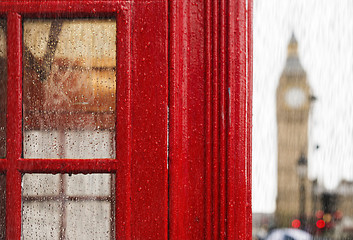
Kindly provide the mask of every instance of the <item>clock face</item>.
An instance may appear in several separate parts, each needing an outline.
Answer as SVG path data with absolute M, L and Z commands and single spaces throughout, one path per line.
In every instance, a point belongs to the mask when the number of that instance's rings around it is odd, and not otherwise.
M 305 102 L 306 98 L 306 95 L 302 88 L 297 87 L 293 87 L 288 90 L 287 91 L 285 95 L 285 101 L 288 106 L 292 108 L 298 108 L 302 106 Z

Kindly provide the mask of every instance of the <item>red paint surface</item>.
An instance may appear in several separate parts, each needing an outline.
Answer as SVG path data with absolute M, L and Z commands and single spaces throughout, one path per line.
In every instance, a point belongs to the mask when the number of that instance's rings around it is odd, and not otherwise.
M 247 13 L 247 39 L 248 49 L 247 60 L 248 66 L 247 73 L 248 71 L 247 82 L 248 86 L 247 87 L 247 127 L 246 125 L 247 131 L 247 183 L 246 181 L 247 189 L 247 205 L 246 203 L 247 211 L 247 239 L 252 239 L 252 193 L 251 189 L 252 185 L 252 128 L 252 116 L 253 110 L 252 106 L 253 102 L 253 45 L 253 2 L 248 0 Z
M 249 127 L 247 120 L 247 104 L 249 96 L 247 93 L 248 89 L 247 68 L 247 33 L 245 4 L 245 0 L 241 0 L 234 2 L 230 2 L 229 8 L 232 13 L 229 19 L 229 79 L 230 77 L 229 86 L 229 127 L 227 132 L 228 138 L 228 150 L 227 163 L 228 169 L 227 184 L 227 237 L 230 239 L 246 239 L 247 235 L 247 222 L 248 218 L 247 214 L 248 194 L 251 190 L 248 184 L 247 161 L 247 131 Z
M 169 42 L 170 62 L 170 137 L 169 204 L 170 214 L 169 235 L 171 239 L 251 239 L 251 153 L 252 61 L 251 55 L 252 49 L 252 30 L 251 0 L 246 7 L 246 1 L 210 0 L 200 2 L 186 1 L 170 1 L 170 38 Z
M 132 202 L 131 203 L 132 215 L 131 219 L 133 239 L 167 239 L 168 219 L 168 190 L 167 145 L 168 90 L 167 25 L 167 6 L 165 1 L 156 2 L 137 3 L 132 6 L 133 20 L 131 27 L 132 35 L 131 48 L 132 52 L 131 91 L 131 119 L 132 123 L 131 140 L 131 174 L 132 178 L 131 185 Z
M 67 1 L 28 2 L 23 1 L 0 3 L 0 13 L 4 15 L 12 11 L 8 16 L 8 71 L 7 160 L 0 160 L 0 169 L 7 171 L 7 239 L 20 239 L 21 229 L 21 172 L 71 173 L 110 172 L 116 173 L 116 239 L 251 239 L 251 165 L 252 49 L 252 2 L 248 0 L 248 11 L 246 11 L 246 1 L 214 0 L 197 1 L 171 0 L 168 7 L 167 1 Z M 74 17 L 91 16 L 117 16 L 117 76 L 116 159 L 21 159 L 22 123 L 21 18 L 19 14 L 25 17 L 52 16 Z M 167 152 L 168 104 L 169 108 L 169 164 Z
M 75 173 L 103 173 L 116 172 L 116 168 L 119 163 L 116 159 L 19 159 L 17 167 L 19 171 L 24 172 L 29 172 L 38 173 L 42 172 L 47 173 L 68 173 L 66 172 Z
M 132 139 L 131 132 L 132 128 L 131 109 L 131 83 L 132 79 L 131 74 L 132 67 L 131 36 L 131 30 L 132 12 L 131 5 L 128 5 L 119 11 L 117 17 L 117 45 L 116 49 L 122 49 L 117 52 L 117 79 L 119 79 L 116 84 L 117 88 L 116 99 L 117 112 L 116 123 L 117 128 L 116 137 L 116 155 L 117 159 L 121 159 L 117 169 L 118 175 L 116 178 L 116 184 L 115 189 L 117 189 L 116 194 L 116 239 L 131 239 L 131 188 L 131 165 Z
M 17 170 L 18 164 L 18 159 L 20 158 L 22 150 L 22 70 L 21 66 L 22 58 L 22 32 L 21 15 L 14 13 L 9 13 L 7 16 L 7 33 L 8 37 L 7 42 L 8 52 L 7 50 L 8 66 L 8 81 L 7 118 L 7 143 L 6 148 L 7 152 L 6 187 L 6 239 L 20 239 L 21 233 L 21 173 Z
M 199 2 L 183 1 L 170 1 L 170 37 L 169 41 L 170 63 L 170 95 L 169 99 L 170 113 L 169 128 L 170 132 L 169 151 L 170 160 L 169 177 L 170 215 L 169 232 L 170 239 L 204 239 L 206 220 L 206 215 L 210 209 L 206 208 L 206 200 L 210 204 L 206 190 L 205 181 L 207 181 L 205 169 L 206 164 L 205 157 L 205 121 L 206 115 L 204 71 L 204 39 L 203 4 Z

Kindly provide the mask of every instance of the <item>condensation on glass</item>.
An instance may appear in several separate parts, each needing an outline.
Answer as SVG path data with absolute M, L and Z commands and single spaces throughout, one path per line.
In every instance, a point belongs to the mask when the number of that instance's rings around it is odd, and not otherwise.
M 116 80 L 116 24 L 114 19 L 25 19 L 23 25 L 23 158 L 115 158 Z
M 111 174 L 75 174 L 71 175 L 65 174 L 24 174 L 22 181 L 22 239 L 83 239 L 87 240 L 92 239 L 115 239 L 114 211 L 115 199 L 114 181 L 115 175 Z
M 82 159 L 115 158 L 116 82 L 116 26 L 115 19 L 24 19 L 23 24 L 23 158 L 58 159 Z M 24 173 L 22 181 L 22 239 L 114 239 L 114 217 L 115 175 L 110 173 L 94 174 L 56 174 Z

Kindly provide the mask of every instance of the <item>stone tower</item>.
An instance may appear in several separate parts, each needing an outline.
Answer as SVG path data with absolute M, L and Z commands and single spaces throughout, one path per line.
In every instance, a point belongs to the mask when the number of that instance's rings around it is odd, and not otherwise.
M 310 200 L 311 194 L 311 188 L 306 174 L 302 183 L 299 178 L 297 166 L 300 157 L 307 159 L 308 131 L 308 119 L 310 107 L 310 88 L 307 81 L 305 72 L 298 58 L 298 43 L 293 33 L 288 46 L 288 53 L 285 67 L 281 75 L 276 95 L 277 108 L 278 146 L 278 186 L 276 210 L 276 222 L 278 227 L 290 227 L 293 220 L 300 218 L 300 207 L 303 207 L 306 217 L 310 215 L 311 204 Z M 303 186 L 304 186 L 306 194 L 300 194 L 300 186 L 303 193 Z

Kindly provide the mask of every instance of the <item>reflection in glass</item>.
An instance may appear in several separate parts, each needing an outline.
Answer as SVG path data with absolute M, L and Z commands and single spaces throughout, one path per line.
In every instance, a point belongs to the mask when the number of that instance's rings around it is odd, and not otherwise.
M 66 174 L 62 175 L 40 174 L 24 174 L 23 179 L 23 187 L 22 196 L 23 206 L 22 213 L 23 239 L 114 239 L 114 180 L 115 176 L 111 174 L 87 174 L 89 175 L 78 174 L 70 175 Z
M 7 48 L 6 25 L 6 21 L 2 19 L 0 21 L 0 158 L 5 158 L 6 154 L 6 113 L 7 93 Z
M 116 30 L 115 21 L 111 19 L 81 19 L 65 20 L 61 19 L 49 20 L 38 20 L 26 19 L 23 24 L 24 47 L 23 52 L 23 102 L 24 132 L 23 138 L 24 142 L 23 151 L 24 158 L 114 158 L 115 140 L 116 64 Z

